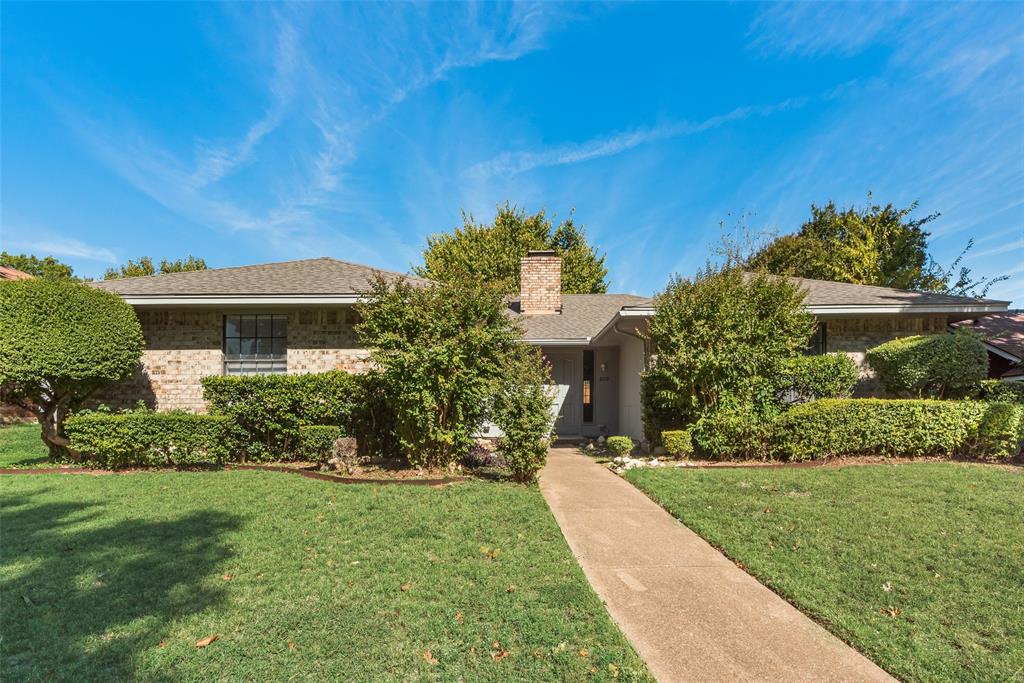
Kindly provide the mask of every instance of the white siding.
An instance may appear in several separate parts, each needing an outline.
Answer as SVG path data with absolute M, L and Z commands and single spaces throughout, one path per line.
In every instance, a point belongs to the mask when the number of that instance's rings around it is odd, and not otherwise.
M 639 339 L 619 334 L 620 346 L 619 364 L 620 368 L 619 387 L 619 433 L 641 440 L 644 439 L 642 417 L 640 377 L 644 369 L 644 343 Z

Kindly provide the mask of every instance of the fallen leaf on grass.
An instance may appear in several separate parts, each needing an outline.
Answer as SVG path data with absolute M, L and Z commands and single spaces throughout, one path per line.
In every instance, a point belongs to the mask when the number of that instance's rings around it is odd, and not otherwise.
M 293 641 L 288 639 L 287 644 L 289 650 L 293 650 L 295 649 L 295 645 Z
M 400 590 L 403 592 L 407 592 L 408 591 L 412 588 L 414 584 L 412 582 L 409 582 L 405 583 L 400 586 Z
M 496 548 L 492 549 L 486 546 L 479 546 L 480 553 L 485 555 L 491 559 L 496 559 L 501 553 L 500 549 Z
M 232 575 L 226 573 L 222 575 L 222 580 L 226 581 L 230 581 L 233 578 Z
M 579 653 L 580 657 L 584 657 L 584 658 L 589 656 L 589 651 L 585 648 L 580 648 Z
M 879 611 L 884 614 L 894 619 L 899 617 L 901 613 L 901 609 L 898 607 L 894 607 L 890 606 Z
M 464 616 L 462 611 L 457 611 L 454 616 L 454 620 L 460 624 L 464 623 Z
M 196 642 L 196 648 L 204 648 L 208 646 L 215 641 L 219 640 L 219 635 L 215 634 L 206 637 Z
M 506 649 L 499 650 L 493 651 L 490 654 L 493 661 L 498 662 L 510 655 L 510 652 Z
M 510 593 L 515 592 L 516 588 L 515 584 L 510 584 L 506 589 L 506 593 Z
M 613 678 L 618 678 L 620 673 L 620 668 L 616 665 L 612 663 L 608 663 L 608 668 L 609 672 Z
M 435 665 L 440 661 L 433 657 L 431 651 L 427 650 L 422 655 L 424 659 L 430 664 Z
M 159 640 L 158 647 L 161 648 L 165 648 L 166 646 L 166 642 L 165 640 L 161 640 L 160 642 Z

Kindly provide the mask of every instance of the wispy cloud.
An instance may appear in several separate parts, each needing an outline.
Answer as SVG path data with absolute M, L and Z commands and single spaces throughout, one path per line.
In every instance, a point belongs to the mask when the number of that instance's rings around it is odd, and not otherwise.
M 8 242 L 7 246 L 11 249 L 30 253 L 50 255 L 68 258 L 76 258 L 106 263 L 113 263 L 117 261 L 117 256 L 113 251 L 107 248 L 87 244 L 77 239 L 59 236 L 27 240 L 15 239 Z
M 641 145 L 677 137 L 702 133 L 732 122 L 756 116 L 766 116 L 805 105 L 808 98 L 791 98 L 775 104 L 738 107 L 726 113 L 697 122 L 680 122 L 622 132 L 580 143 L 569 143 L 538 151 L 504 152 L 488 160 L 475 164 L 465 171 L 466 175 L 473 178 L 485 178 L 493 176 L 510 176 L 526 172 L 537 168 L 567 165 L 619 154 Z
M 773 3 L 753 21 L 748 34 L 754 47 L 767 51 L 780 52 L 787 55 L 814 56 L 826 53 L 849 55 L 862 51 L 880 39 L 898 32 L 901 27 L 900 21 L 908 9 L 907 3 L 899 2 L 865 4 L 852 2 L 816 3 Z

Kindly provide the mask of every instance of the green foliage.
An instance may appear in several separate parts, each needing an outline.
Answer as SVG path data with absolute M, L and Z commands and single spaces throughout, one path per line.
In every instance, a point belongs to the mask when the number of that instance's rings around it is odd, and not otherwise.
M 389 394 L 389 378 L 378 370 L 372 370 L 353 377 L 352 407 L 347 422 L 347 432 L 357 439 L 360 455 L 369 458 L 396 458 L 402 455 L 397 432 L 397 421 L 394 407 Z
M 346 425 L 353 410 L 357 379 L 349 374 L 338 370 L 324 373 L 288 375 L 212 376 L 201 379 L 205 398 L 212 414 L 231 416 L 246 435 L 241 454 L 244 459 L 254 461 L 278 460 L 302 457 L 299 428 L 309 425 Z
M 608 437 L 607 442 L 607 447 L 617 456 L 625 456 L 630 454 L 634 447 L 631 437 L 618 435 L 614 436 Z
M 657 296 L 655 315 L 650 319 L 649 331 L 652 353 L 650 366 L 641 379 L 645 426 L 652 439 L 664 429 L 691 424 L 723 404 L 747 403 L 759 410 L 770 410 L 775 398 L 775 383 L 787 359 L 800 354 L 805 347 L 814 329 L 814 318 L 802 310 L 803 293 L 797 286 L 784 278 L 746 273 L 734 265 L 728 264 L 721 269 L 708 265 L 691 281 L 674 277 L 664 292 Z
M 372 350 L 372 359 L 378 370 L 376 377 L 394 415 L 394 430 L 402 454 L 416 467 L 452 467 L 469 450 L 473 436 L 486 420 L 494 396 L 523 361 L 522 333 L 505 313 L 504 294 L 497 288 L 470 283 L 460 284 L 441 283 L 423 288 L 401 281 L 391 284 L 379 278 L 374 284 L 366 302 L 357 306 L 362 320 L 356 329 L 364 346 Z
M 184 466 L 204 464 L 222 464 L 232 458 L 237 431 L 233 420 L 227 416 L 201 415 L 182 411 L 154 412 L 142 410 L 119 413 L 109 413 L 89 411 L 73 415 L 67 419 L 65 427 L 73 451 L 79 454 L 82 460 L 94 466 L 107 468 Z
M 554 250 L 562 259 L 562 291 L 566 293 L 602 293 L 607 291 L 605 256 L 599 254 L 586 240 L 584 227 L 575 225 L 571 216 L 555 228 L 543 210 L 533 215 L 507 203 L 497 207 L 497 214 L 492 224 L 477 224 L 472 215 L 463 214 L 463 226 L 450 233 L 438 233 L 430 236 L 423 254 L 424 265 L 415 269 L 417 275 L 438 281 L 453 283 L 469 280 L 492 284 L 507 293 L 518 292 L 520 260 L 531 250 Z
M 303 425 L 299 429 L 300 452 L 305 459 L 316 462 L 325 462 L 331 457 L 335 441 L 345 434 L 340 426 L 326 425 Z
M 99 388 L 132 375 L 141 357 L 144 343 L 140 325 L 132 308 L 113 294 L 65 280 L 31 279 L 6 282 L 0 285 L 0 380 L 4 401 L 26 407 L 35 413 L 41 424 L 43 437 L 54 459 L 63 458 L 67 444 L 63 431 L 64 416 Z
M 666 430 L 661 433 L 661 443 L 669 454 L 678 458 L 689 458 L 693 453 L 694 449 L 692 436 L 689 430 Z
M 749 402 L 737 402 L 722 405 L 702 416 L 692 427 L 692 437 L 698 452 L 709 459 L 721 460 L 740 459 L 763 459 L 768 457 L 772 418 L 769 414 L 758 410 Z
M 522 344 L 518 358 L 498 386 L 491 403 L 491 420 L 505 433 L 497 445 L 497 451 L 502 457 L 515 480 L 525 483 L 534 481 L 537 473 L 545 463 L 553 424 L 551 412 L 552 398 L 548 385 L 549 372 L 538 349 Z
M 822 398 L 845 398 L 850 396 L 859 377 L 859 371 L 852 358 L 843 353 L 829 353 L 815 356 L 796 356 L 785 360 L 781 367 L 779 376 L 778 395 L 788 402 L 801 402 Z
M 943 286 L 928 269 L 927 240 L 929 234 L 923 227 L 939 216 L 935 214 L 916 219 L 909 216 L 918 207 L 916 202 L 904 208 L 874 203 L 869 193 L 867 207 L 840 209 L 831 201 L 823 207 L 811 204 L 811 219 L 804 223 L 797 233 L 778 238 L 761 249 L 749 261 L 750 267 L 782 275 L 908 289 L 938 290 Z
M 1022 406 L 965 400 L 961 401 L 869 399 L 819 400 L 793 407 L 780 416 L 775 424 L 773 442 L 775 455 L 781 459 L 798 461 L 848 455 L 916 456 L 965 454 L 999 458 L 1019 452 L 1022 435 L 1019 430 Z M 1007 406 L 1016 410 L 1015 416 L 1010 414 Z
M 158 269 L 154 264 L 152 258 L 147 256 L 140 257 L 137 261 L 129 260 L 124 264 L 116 268 L 109 268 L 104 275 L 104 280 L 118 279 L 153 275 L 183 272 L 206 270 L 207 266 L 204 259 L 189 255 L 184 259 L 179 259 L 172 261 L 162 259 Z
M 982 400 L 1016 403 L 1024 404 L 1024 381 L 1018 382 L 1006 382 L 999 380 L 983 380 L 981 384 L 979 396 Z
M 56 280 L 79 280 L 73 273 L 73 268 L 51 256 L 39 258 L 34 255 L 22 254 L 13 254 L 3 251 L 0 255 L 0 265 L 10 267 L 32 275 L 37 278 Z
M 866 357 L 886 391 L 893 395 L 909 395 L 941 398 L 973 395 L 978 391 L 988 372 L 988 357 L 986 349 L 976 335 L 966 329 L 950 334 L 904 337 L 886 342 L 869 350 Z

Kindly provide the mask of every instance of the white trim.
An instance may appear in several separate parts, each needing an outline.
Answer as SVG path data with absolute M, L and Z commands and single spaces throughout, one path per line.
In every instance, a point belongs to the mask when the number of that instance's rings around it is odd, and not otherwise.
M 341 294 L 337 295 L 196 295 L 156 296 L 122 295 L 121 298 L 127 303 L 134 306 L 185 306 L 208 305 L 226 306 L 249 305 L 280 305 L 293 304 L 297 305 L 354 304 L 364 300 L 364 296 L 357 294 Z
M 805 311 L 817 315 L 833 315 L 892 314 L 915 313 L 919 314 L 942 313 L 952 314 L 967 313 L 986 313 L 1005 312 L 1008 307 L 1008 303 L 990 304 L 901 304 L 879 305 L 858 305 L 854 304 L 832 305 L 806 306 Z
M 991 352 L 1005 359 L 1019 364 L 1023 359 L 1015 355 L 1005 351 L 993 345 L 986 341 L 982 340 L 983 344 L 989 352 Z
M 1008 378 L 1000 378 L 1000 381 L 1007 382 L 1007 383 L 1014 382 L 1024 382 L 1024 375 L 1017 376 L 1013 376 Z
M 590 345 L 591 339 L 589 336 L 584 338 L 565 338 L 543 339 L 535 339 L 527 338 L 523 341 L 531 345 L 556 346 L 573 346 Z

